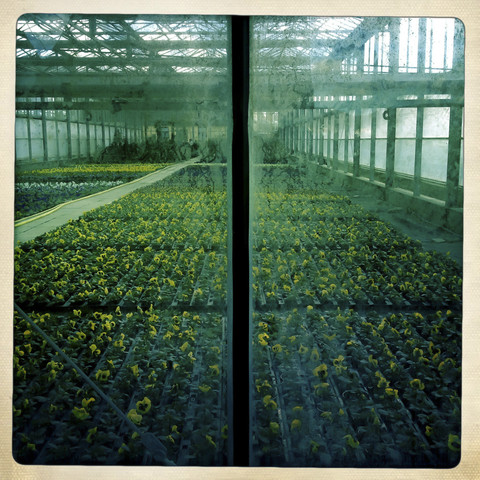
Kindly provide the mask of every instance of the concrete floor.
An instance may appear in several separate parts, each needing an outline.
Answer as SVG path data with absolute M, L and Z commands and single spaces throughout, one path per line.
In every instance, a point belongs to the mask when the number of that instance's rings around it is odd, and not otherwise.
M 193 159 L 169 166 L 146 176 L 136 181 L 116 187 L 114 189 L 81 199 L 76 200 L 44 216 L 40 215 L 30 221 L 23 219 L 16 222 L 18 226 L 15 226 L 15 244 L 23 243 L 65 224 L 71 219 L 76 219 L 86 212 L 110 203 L 131 192 L 138 189 L 154 183 L 167 177 L 187 166 L 198 162 L 199 157 Z
M 352 202 L 359 204 L 367 210 L 374 214 L 381 220 L 389 223 L 401 232 L 413 239 L 421 242 L 424 249 L 430 251 L 434 251 L 445 254 L 449 253 L 450 257 L 454 259 L 462 266 L 463 260 L 463 236 L 427 222 L 423 219 L 410 214 L 406 214 L 405 210 L 400 207 L 393 207 L 387 202 L 362 193 L 360 190 L 353 192 L 347 192 L 347 196 L 351 198 Z M 338 191 L 333 193 L 345 194 L 345 191 Z

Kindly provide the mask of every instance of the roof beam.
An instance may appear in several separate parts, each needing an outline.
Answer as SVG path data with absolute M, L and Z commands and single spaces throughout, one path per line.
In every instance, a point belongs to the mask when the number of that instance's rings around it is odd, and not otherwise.
M 388 17 L 367 17 L 345 38 L 341 40 L 338 40 L 329 57 L 333 59 L 343 59 L 360 48 L 374 35 L 379 32 L 384 30 L 385 26 L 392 19 Z
M 324 77 L 314 78 L 312 84 L 298 82 L 296 83 L 289 82 L 285 84 L 276 83 L 269 78 L 269 82 L 259 80 L 256 84 L 253 101 L 254 109 L 258 111 L 275 111 L 290 108 L 305 108 L 306 104 L 310 103 L 313 96 L 328 96 L 336 98 L 354 96 L 359 100 L 366 96 L 373 96 L 372 102 L 378 102 L 383 105 L 389 104 L 396 105 L 398 98 L 415 95 L 420 98 L 426 95 L 450 95 L 455 103 L 463 102 L 464 80 L 462 75 L 450 73 L 451 74 L 436 74 L 435 76 L 418 74 L 397 74 L 357 75 L 336 77 L 327 82 Z
M 57 110 L 76 110 L 85 111 L 104 110 L 117 112 L 122 110 L 133 111 L 178 111 L 194 113 L 201 111 L 215 111 L 228 112 L 229 108 L 225 99 L 219 99 L 216 101 L 204 101 L 197 110 L 195 102 L 187 103 L 183 98 L 163 100 L 156 99 L 156 100 L 147 99 L 143 101 L 129 101 L 125 99 L 114 98 L 110 100 L 90 101 L 77 101 L 73 102 L 67 101 L 55 101 L 51 102 L 45 101 L 26 101 L 16 100 L 16 110 L 48 110 L 52 111 Z
M 174 40 L 143 40 L 139 33 L 135 31 L 138 40 L 135 43 L 136 48 L 151 51 L 197 49 L 206 49 L 223 50 L 227 48 L 227 42 L 223 39 Z M 297 39 L 293 38 L 289 43 L 289 48 L 294 48 L 301 47 L 305 48 L 320 47 L 333 47 L 338 41 L 338 39 Z M 54 46 L 55 51 L 60 51 L 77 47 L 81 45 L 83 51 L 89 51 L 98 47 L 97 41 L 89 40 L 77 41 L 72 39 L 70 40 L 59 40 L 55 41 Z M 121 48 L 126 48 L 132 44 L 127 33 L 121 34 L 122 38 L 103 40 L 104 44 L 110 49 Z M 278 39 L 262 40 L 259 46 L 263 49 L 272 48 L 278 48 L 283 45 L 284 40 Z M 17 49 L 31 49 L 35 47 L 28 38 L 17 39 L 16 45 Z
M 227 68 L 227 57 L 182 55 L 162 56 L 75 56 L 71 55 L 62 57 L 52 56 L 47 57 L 31 56 L 17 58 L 17 69 L 21 70 L 39 67 L 44 68 L 67 67 L 117 67 L 121 68 L 126 66 L 139 67 L 160 67 L 168 69 L 172 67 L 197 68 Z M 270 69 L 277 69 L 294 70 L 298 68 L 310 68 L 312 62 L 310 55 L 300 55 L 258 56 L 255 60 L 255 70 Z
M 184 96 L 186 102 L 196 99 L 200 101 L 225 96 L 223 92 L 230 92 L 230 86 L 226 75 L 204 75 L 196 73 L 189 74 L 144 76 L 134 75 L 115 75 L 105 73 L 101 76 L 93 74 L 79 74 L 33 75 L 20 73 L 17 75 L 16 90 L 16 97 L 77 97 L 110 98 L 117 96 L 135 99 L 180 96 Z
M 160 75 L 151 78 L 125 75 L 113 75 L 102 77 L 94 75 L 71 75 L 67 74 L 54 76 L 46 75 L 39 76 L 19 75 L 17 79 L 17 97 L 32 97 L 93 98 L 111 100 L 117 98 L 139 102 L 161 99 L 183 98 L 184 107 L 191 103 L 215 100 L 229 95 L 221 92 L 229 92 L 230 86 L 226 75 L 202 75 L 198 74 L 170 75 Z M 365 95 L 386 96 L 450 94 L 457 97 L 462 96 L 464 89 L 464 76 L 453 72 L 433 75 L 404 73 L 393 74 L 372 74 L 340 75 L 328 81 L 321 75 L 311 75 L 309 71 L 303 75 L 296 73 L 291 75 L 275 76 L 259 73 L 255 74 L 257 81 L 253 96 L 255 105 L 276 105 L 285 108 L 311 96 L 348 96 L 353 95 L 360 97 Z
M 203 67 L 210 68 L 227 67 L 226 57 L 195 57 L 191 56 L 151 57 L 140 57 L 110 56 L 106 57 L 100 56 L 72 56 L 59 58 L 54 56 L 44 57 L 22 57 L 17 59 L 17 69 L 23 69 L 37 67 L 47 68 L 58 67 L 85 67 L 112 66 L 117 67 L 132 66 L 136 67 L 153 66 L 157 66 L 170 67 L 174 66 L 187 67 Z
M 463 94 L 464 86 L 464 75 L 452 72 L 442 74 L 440 73 L 434 75 L 428 74 L 396 73 L 398 74 L 373 74 L 339 75 L 333 80 L 326 81 L 324 76 L 312 76 L 315 95 L 380 95 L 387 94 L 393 90 L 403 95 L 448 94 L 456 95 Z

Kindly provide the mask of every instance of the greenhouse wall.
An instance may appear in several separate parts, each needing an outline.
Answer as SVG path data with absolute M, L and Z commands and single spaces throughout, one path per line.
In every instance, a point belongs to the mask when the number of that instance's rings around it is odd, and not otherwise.
M 308 110 L 302 109 L 280 115 L 280 131 L 286 148 L 295 153 L 302 155 L 310 155 L 312 161 L 324 163 L 336 171 L 354 172 L 356 150 L 355 137 L 358 132 L 358 175 L 368 177 L 372 180 L 384 182 L 387 171 L 387 163 L 389 139 L 387 110 L 383 108 L 347 110 L 339 110 L 319 109 L 324 121 L 318 129 L 316 108 Z M 423 186 L 422 194 L 445 201 L 449 144 L 450 107 L 400 107 L 395 109 L 395 128 L 392 147 L 393 185 L 417 193 L 414 184 L 416 177 Z M 460 158 L 457 181 L 460 188 L 463 184 L 463 134 L 462 132 Z M 355 119 L 357 114 L 360 120 L 357 133 Z M 322 143 L 323 149 L 317 147 Z M 371 117 L 375 111 L 375 119 Z
M 114 141 L 116 131 L 130 144 L 143 144 L 147 137 L 156 137 L 157 133 L 153 127 L 142 127 L 140 121 L 135 118 L 120 121 L 115 119 L 102 120 L 109 115 L 96 114 L 92 120 L 86 121 L 84 117 L 84 112 L 72 111 L 62 114 L 46 111 L 44 117 L 38 112 L 31 113 L 26 111 L 18 112 L 16 119 L 16 164 L 19 169 L 37 168 L 39 164 L 53 164 L 75 162 L 94 161 L 101 152 Z M 210 127 L 188 126 L 182 127 L 166 127 L 162 129 L 162 137 L 168 139 L 173 137 L 178 145 L 190 141 L 205 142 L 209 139 L 223 142 L 226 138 L 226 128 L 211 126 Z

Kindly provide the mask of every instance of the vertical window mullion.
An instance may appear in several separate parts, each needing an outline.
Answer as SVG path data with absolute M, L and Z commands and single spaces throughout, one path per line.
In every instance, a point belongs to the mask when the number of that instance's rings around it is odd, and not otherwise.
M 251 440 L 250 415 L 251 362 L 250 355 L 251 324 L 250 293 L 249 205 L 249 143 L 248 138 L 249 76 L 249 17 L 233 16 L 231 22 L 232 89 L 233 127 L 232 149 L 231 188 L 232 195 L 231 214 L 232 222 L 229 258 L 231 269 L 236 274 L 230 276 L 229 328 L 230 358 L 228 399 L 229 409 L 228 413 L 230 430 L 228 451 L 229 455 L 229 463 L 239 466 L 248 466 L 250 461 Z

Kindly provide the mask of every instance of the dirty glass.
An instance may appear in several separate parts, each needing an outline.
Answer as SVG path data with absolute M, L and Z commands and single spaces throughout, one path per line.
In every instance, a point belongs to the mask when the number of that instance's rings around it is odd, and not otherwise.
M 462 206 L 461 157 L 463 82 L 463 25 L 454 19 L 257 17 L 252 19 L 250 86 L 251 262 L 253 312 L 252 319 L 252 464 L 262 466 L 333 467 L 452 467 L 458 463 L 460 451 L 461 283 L 461 221 L 454 236 L 408 222 L 405 216 L 436 215 L 436 204 Z M 426 74 L 437 76 L 434 83 Z
M 14 328 L 13 455 L 22 464 L 155 465 L 221 466 L 233 463 L 232 451 L 249 450 L 251 466 L 324 467 L 453 467 L 459 462 L 461 447 L 461 377 L 464 27 L 456 19 L 348 17 L 250 17 L 248 39 L 250 69 L 240 68 L 233 18 L 216 16 L 56 15 L 23 15 L 17 23 Z M 234 289 L 233 245 L 240 245 L 232 226 L 249 234 L 249 298 L 240 299 Z M 240 380 L 230 374 L 241 361 L 251 376 L 249 422 L 242 416 L 248 407 L 231 397 Z M 249 87 L 249 108 L 242 111 L 244 90 L 232 92 L 232 65 Z M 247 109 L 249 125 L 242 125 L 249 148 L 246 160 L 234 150 Z M 253 333 L 241 350 L 233 338 L 233 324 Z M 240 445 L 233 425 L 249 423 L 248 439 Z M 247 163 L 250 176 L 231 178 L 238 161 Z M 233 205 L 248 209 L 250 220 L 233 220 Z M 233 184 L 248 182 L 249 198 L 244 204 Z M 237 314 L 239 301 L 251 305 L 251 316 Z
M 16 131 L 15 286 L 13 424 L 13 456 L 21 464 L 156 465 L 225 465 L 228 429 L 226 396 L 227 342 L 226 309 L 227 283 L 227 179 L 231 153 L 231 80 L 227 57 L 229 20 L 225 17 L 171 16 L 33 15 L 23 15 L 17 23 Z M 87 376 L 82 378 L 67 360 L 73 360 Z

